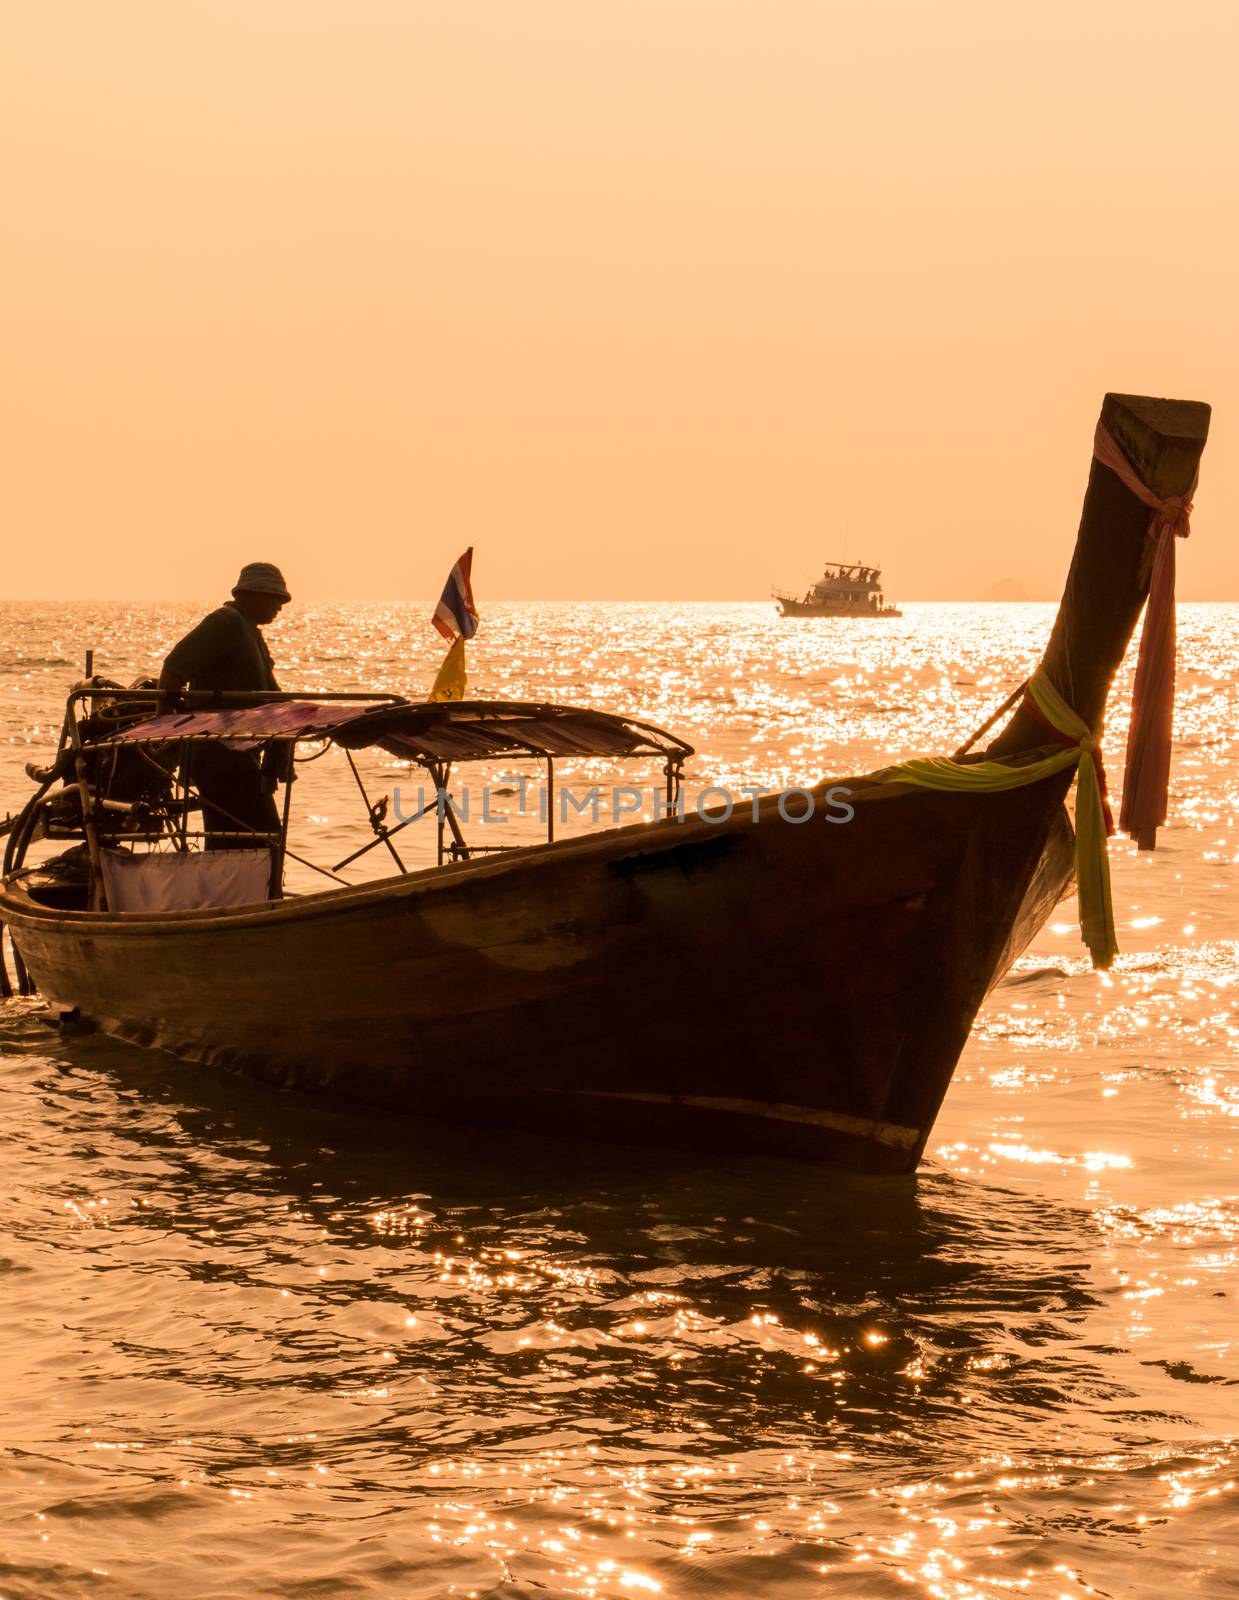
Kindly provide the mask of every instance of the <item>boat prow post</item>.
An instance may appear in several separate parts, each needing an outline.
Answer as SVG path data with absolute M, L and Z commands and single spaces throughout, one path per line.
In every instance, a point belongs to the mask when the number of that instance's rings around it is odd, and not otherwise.
M 1149 592 L 1155 544 L 1150 537 L 1150 510 L 1109 467 L 1093 456 L 1075 548 L 1054 626 L 1040 669 L 1085 724 L 1099 731 L 1111 685 L 1131 640 Z M 1208 434 L 1211 408 L 1202 402 L 1106 393 L 1099 419 L 1149 490 L 1160 499 L 1191 494 Z M 986 751 L 992 759 L 1045 744 L 1046 728 L 1025 702 Z

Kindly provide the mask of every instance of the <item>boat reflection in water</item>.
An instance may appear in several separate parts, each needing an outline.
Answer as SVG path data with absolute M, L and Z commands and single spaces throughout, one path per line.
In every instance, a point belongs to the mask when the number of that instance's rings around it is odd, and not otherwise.
M 73 1306 L 54 1344 L 75 1354 L 53 1368 L 29 1346 L 22 1389 L 40 1441 L 38 1466 L 10 1484 L 10 1508 L 45 1518 L 59 1594 L 87 1594 L 85 1571 L 103 1566 L 132 1600 L 230 1592 L 201 1567 L 205 1543 L 264 1575 L 264 1592 L 291 1596 L 306 1578 L 428 1596 L 509 1585 L 582 1596 L 685 1592 L 697 1560 L 717 1593 L 796 1593 L 830 1569 L 861 1595 L 937 1561 L 968 1577 L 1025 1572 L 1029 1508 L 1055 1530 L 1054 1557 L 1091 1538 L 1122 1542 L 1115 1528 L 1165 1499 L 1147 1456 L 1115 1436 L 1124 1393 L 1090 1324 L 1098 1306 L 1073 1207 L 955 1178 L 938 1168 L 916 1182 L 882 1183 L 753 1157 L 717 1162 L 549 1139 L 470 1131 L 410 1118 L 387 1124 L 333 1102 L 285 1098 L 95 1037 L 52 1039 L 31 1016 L 5 1024 L 14 1113 L 42 1171 L 56 1152 L 68 1204 L 52 1279 L 15 1281 L 16 1301 L 61 1290 Z M 1070 1420 L 1071 1452 L 1056 1454 L 1055 1439 Z

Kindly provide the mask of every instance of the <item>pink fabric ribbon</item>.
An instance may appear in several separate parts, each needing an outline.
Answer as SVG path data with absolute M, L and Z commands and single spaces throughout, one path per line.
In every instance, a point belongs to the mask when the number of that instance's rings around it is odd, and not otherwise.
M 1155 849 L 1157 829 L 1166 821 L 1175 681 L 1176 638 L 1175 625 L 1175 538 L 1187 538 L 1195 480 L 1187 496 L 1156 497 L 1142 481 L 1102 421 L 1098 422 L 1094 447 L 1095 458 L 1116 474 L 1125 487 L 1151 510 L 1148 534 L 1156 541 L 1147 607 L 1139 646 L 1124 774 L 1120 827 L 1134 839 L 1141 850 Z

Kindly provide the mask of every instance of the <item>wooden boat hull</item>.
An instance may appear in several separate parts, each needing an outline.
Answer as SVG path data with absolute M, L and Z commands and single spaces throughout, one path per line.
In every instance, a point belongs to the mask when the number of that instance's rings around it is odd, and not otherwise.
M 783 617 L 823 617 L 853 619 L 868 618 L 900 618 L 902 613 L 897 607 L 884 607 L 879 610 L 864 608 L 851 609 L 828 606 L 806 601 L 780 598 L 776 603 Z
M 0 913 L 40 990 L 56 1010 L 79 1011 L 112 1035 L 192 1060 L 239 1069 L 268 1082 L 441 1117 L 573 1134 L 810 1157 L 872 1172 L 910 1172 L 916 1165 L 985 992 L 1036 930 L 1070 879 L 1060 806 L 1069 776 L 982 798 L 854 782 L 852 821 L 784 821 L 772 800 L 727 821 L 673 820 L 252 909 L 119 916 L 42 907 L 14 880 L 0 896 Z

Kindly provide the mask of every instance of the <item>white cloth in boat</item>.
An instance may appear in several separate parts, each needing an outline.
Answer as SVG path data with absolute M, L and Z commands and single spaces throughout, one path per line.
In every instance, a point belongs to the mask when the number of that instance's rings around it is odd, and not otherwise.
M 260 903 L 268 900 L 272 860 L 268 849 L 190 853 L 132 853 L 121 850 L 101 851 L 102 876 L 109 910 L 117 912 L 166 912 Z

